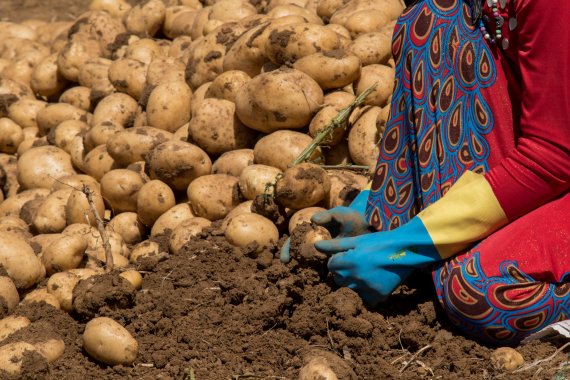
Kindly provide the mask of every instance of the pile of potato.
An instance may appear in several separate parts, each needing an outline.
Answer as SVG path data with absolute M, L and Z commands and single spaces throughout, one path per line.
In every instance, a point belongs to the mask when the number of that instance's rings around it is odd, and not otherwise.
M 170 235 L 169 254 L 179 254 L 187 242 L 218 220 L 230 243 L 240 247 L 256 245 L 256 253 L 272 245 L 316 212 L 347 203 L 369 180 L 367 175 L 337 168 L 353 165 L 374 167 L 395 77 L 390 43 L 394 22 L 404 8 L 401 0 L 149 0 L 133 6 L 122 0 L 92 0 L 89 11 L 72 22 L 25 21 L 21 23 L 0 22 L 0 261 L 7 275 L 0 277 L 0 300 L 8 312 L 21 302 L 44 301 L 69 312 L 73 309 L 73 289 L 80 280 L 102 273 L 105 260 L 104 242 L 109 242 L 114 264 L 135 287 L 141 287 L 141 274 L 130 269 L 140 258 L 167 255 L 153 238 L 166 233 Z M 136 359 L 136 343 L 124 328 L 108 321 L 90 322 L 85 333 L 86 352 L 106 364 L 130 364 Z M 331 132 L 305 163 L 291 167 L 291 163 L 342 110 L 371 85 L 377 85 L 361 107 L 354 108 L 347 123 Z M 120 346 L 113 358 L 88 343 L 91 337 L 97 341 L 96 327 Z M 281 214 L 280 222 L 255 207 L 263 193 L 276 202 Z M 0 368 L 16 373 L 19 367 L 0 364 Z M 17 347 L 3 348 L 21 353 L 30 348 Z M 47 275 L 47 288 L 35 287 Z M 106 224 L 103 232 L 97 228 L 98 219 Z M 59 342 L 54 351 L 64 351 Z M 86 192 L 93 194 L 89 203 Z

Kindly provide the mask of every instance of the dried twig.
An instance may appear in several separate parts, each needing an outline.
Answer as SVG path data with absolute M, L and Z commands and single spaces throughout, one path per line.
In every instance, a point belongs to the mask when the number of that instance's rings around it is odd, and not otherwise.
M 105 251 L 105 268 L 107 272 L 112 272 L 114 265 L 110 242 L 106 231 L 104 223 L 101 217 L 96 209 L 94 205 L 93 196 L 93 192 L 87 185 L 83 185 L 81 192 L 86 196 L 88 202 L 89 208 L 95 219 L 98 231 L 101 236 L 102 240 L 103 247 Z
M 327 170 L 331 169 L 346 170 L 365 171 L 369 171 L 369 166 L 361 165 L 357 165 L 348 164 L 344 165 L 320 165 L 323 169 L 327 169 Z
M 553 359 L 560 353 L 565 349 L 570 346 L 570 342 L 568 342 L 556 350 L 553 354 L 548 357 L 544 359 L 537 360 L 514 371 L 512 372 L 514 373 L 518 373 L 526 371 L 537 366 L 541 364 L 549 361 Z
M 405 363 L 401 370 L 398 372 L 403 373 L 408 366 L 415 361 L 416 358 L 423 352 L 432 347 L 431 345 L 427 345 L 419 350 L 414 354 L 412 356 L 409 360 L 405 362 Z

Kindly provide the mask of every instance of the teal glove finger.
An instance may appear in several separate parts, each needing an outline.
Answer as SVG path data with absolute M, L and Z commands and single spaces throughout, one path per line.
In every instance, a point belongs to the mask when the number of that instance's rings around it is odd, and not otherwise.
M 370 232 L 369 229 L 369 223 L 365 220 L 364 216 L 357 211 L 347 207 L 340 206 L 332 209 L 314 214 L 311 219 L 312 222 L 327 229 L 331 234 L 331 236 L 339 237 L 348 236 L 355 236 Z
M 290 254 L 290 250 L 291 240 L 292 239 L 288 238 L 287 239 L 281 248 L 280 253 L 280 261 L 283 263 L 288 263 L 291 259 Z

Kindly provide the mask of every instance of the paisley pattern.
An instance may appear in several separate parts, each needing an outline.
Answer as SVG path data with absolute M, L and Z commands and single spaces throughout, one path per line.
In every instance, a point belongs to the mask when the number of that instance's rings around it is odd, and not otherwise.
M 555 284 L 553 283 L 537 282 L 520 270 L 517 261 L 506 261 L 501 264 L 500 270 L 501 276 L 491 277 L 486 276 L 480 264 L 480 251 L 475 247 L 471 252 L 457 257 L 444 263 L 432 273 L 438 298 L 453 323 L 464 332 L 480 340 L 494 344 L 516 344 L 526 336 L 543 328 L 550 324 L 570 317 L 570 283 Z
M 481 89 L 491 86 L 496 80 L 493 58 L 478 29 L 471 24 L 470 7 L 465 0 L 425 0 L 406 10 L 399 19 L 394 32 L 392 48 L 396 66 L 396 82 L 391 104 L 391 113 L 380 147 L 380 153 L 367 206 L 366 215 L 372 225 L 379 230 L 393 229 L 405 223 L 422 209 L 439 199 L 466 170 L 484 172 L 488 170 L 489 145 L 485 139 L 495 124 L 490 109 L 481 93 Z

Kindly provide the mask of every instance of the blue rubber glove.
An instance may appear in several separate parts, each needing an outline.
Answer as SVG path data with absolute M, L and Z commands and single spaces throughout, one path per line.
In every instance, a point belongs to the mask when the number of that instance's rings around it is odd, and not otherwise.
M 370 232 L 370 226 L 364 215 L 366 207 L 366 203 L 369 195 L 369 190 L 362 190 L 359 194 L 351 203 L 348 207 L 342 206 L 336 207 L 329 210 L 318 213 L 312 216 L 311 221 L 316 224 L 325 228 L 330 232 L 332 237 L 339 237 L 356 236 Z M 284 263 L 290 262 L 290 238 L 288 238 L 280 250 L 280 260 Z
M 383 232 L 377 232 L 354 237 L 339 238 L 330 240 L 320 241 L 314 244 L 317 250 L 332 255 L 328 263 L 328 267 L 338 285 L 348 287 L 358 292 L 365 302 L 372 306 L 384 300 L 416 269 L 442 260 L 420 218 L 413 218 L 410 222 L 394 230 Z

